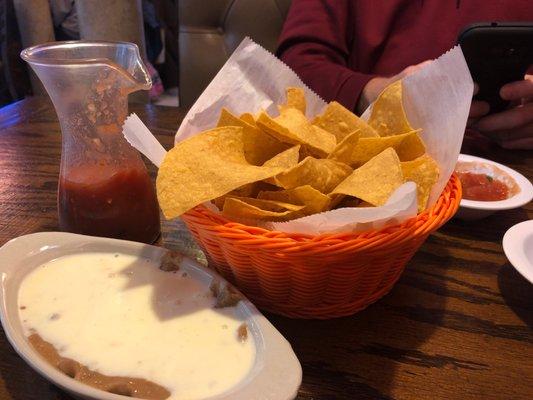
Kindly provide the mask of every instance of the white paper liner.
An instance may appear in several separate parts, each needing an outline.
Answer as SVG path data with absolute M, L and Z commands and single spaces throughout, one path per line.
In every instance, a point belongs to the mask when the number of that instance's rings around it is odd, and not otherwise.
M 155 165 L 159 168 L 166 154 L 166 151 L 135 113 L 131 113 L 126 119 L 123 125 L 123 134 L 127 141 L 135 148 L 144 155 Z
M 459 155 L 473 95 L 474 85 L 467 64 L 460 47 L 456 46 L 452 49 L 426 66 L 416 73 L 403 79 L 403 102 L 408 120 L 413 127 L 422 129 L 421 136 L 427 148 L 427 153 L 438 163 L 440 170 L 439 179 L 432 189 L 428 203 L 428 208 L 435 203 L 445 187 L 453 171 Z
M 286 101 L 285 91 L 288 86 L 304 87 L 307 104 L 306 115 L 310 118 L 321 112 L 326 104 L 321 98 L 305 85 L 297 75 L 289 67 L 267 50 L 246 37 L 237 48 L 188 112 L 178 130 L 176 137 L 176 142 L 183 140 L 199 132 L 213 128 L 216 124 L 223 106 L 238 115 L 246 112 L 254 114 L 262 110 L 266 111 L 271 115 L 278 115 L 277 105 Z
M 430 154 L 440 167 L 440 178 L 431 191 L 428 207 L 435 203 L 450 177 L 458 157 L 464 133 L 473 91 L 473 83 L 461 49 L 457 46 L 403 81 L 403 101 L 410 124 L 415 128 L 422 128 L 422 137 Z M 285 89 L 289 86 L 299 86 L 304 88 L 307 102 L 307 116 L 311 118 L 322 111 L 326 103 L 307 87 L 288 66 L 250 39 L 246 37 L 186 115 L 176 135 L 177 142 L 216 126 L 222 106 L 237 114 L 248 112 L 256 113 L 263 109 L 273 115 L 278 113 L 276 105 L 285 102 Z M 356 232 L 381 228 L 389 224 L 400 223 L 416 215 L 417 209 L 415 184 L 407 182 L 395 191 L 384 206 L 367 208 L 343 208 L 284 222 L 250 222 L 255 225 L 290 233 L 306 233 L 311 234 Z M 368 120 L 370 109 L 362 116 Z M 210 210 L 219 210 L 211 205 Z

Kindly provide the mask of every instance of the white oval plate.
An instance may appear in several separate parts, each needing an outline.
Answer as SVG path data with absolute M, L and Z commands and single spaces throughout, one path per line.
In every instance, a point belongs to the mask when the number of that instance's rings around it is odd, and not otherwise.
M 503 249 L 509 261 L 520 274 L 530 282 L 533 283 L 533 220 L 529 220 L 515 225 L 506 232 L 503 238 Z
M 94 400 L 123 400 L 132 398 L 99 390 L 74 380 L 48 364 L 31 346 L 24 335 L 18 309 L 18 291 L 23 278 L 35 268 L 42 264 L 67 254 L 87 252 L 117 252 L 159 260 L 165 249 L 140 243 L 113 239 L 84 236 L 67 233 L 50 232 L 30 234 L 13 239 L 0 248 L 0 319 L 8 339 L 19 355 L 34 369 L 48 380 L 79 398 Z M 256 355 L 254 365 L 246 377 L 232 389 L 216 396 L 209 397 L 209 400 L 287 400 L 295 398 L 301 382 L 302 372 L 300 364 L 289 343 L 257 309 L 245 298 L 237 306 L 245 319 L 255 343 Z M 213 271 L 202 266 L 187 257 L 181 262 L 180 269 L 209 285 L 213 279 L 222 282 L 227 282 Z
M 460 207 L 456 217 L 460 219 L 471 220 L 483 218 L 497 211 L 519 208 L 528 203 L 533 199 L 533 186 L 529 180 L 521 174 L 514 170 L 506 166 L 487 159 L 463 154 L 459 154 L 458 162 L 477 162 L 490 164 L 504 171 L 514 179 L 520 190 L 517 194 L 507 199 L 499 201 L 479 201 L 462 199 L 460 203 Z

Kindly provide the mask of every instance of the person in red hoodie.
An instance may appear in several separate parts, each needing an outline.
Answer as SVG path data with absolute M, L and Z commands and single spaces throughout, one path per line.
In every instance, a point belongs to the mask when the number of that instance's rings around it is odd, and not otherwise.
M 463 28 L 475 22 L 533 21 L 533 2 L 529 0 L 318 0 L 293 0 L 291 7 L 280 37 L 277 55 L 299 75 L 303 81 L 327 101 L 335 100 L 359 114 L 369 105 L 388 84 L 417 70 L 428 60 L 435 59 L 455 45 L 458 35 Z M 507 84 L 501 88 L 500 96 L 513 102 L 513 106 L 500 113 L 489 114 L 489 106 L 486 102 L 473 101 L 470 113 L 469 126 L 499 143 L 503 148 L 533 148 L 533 75 L 526 75 L 524 80 Z

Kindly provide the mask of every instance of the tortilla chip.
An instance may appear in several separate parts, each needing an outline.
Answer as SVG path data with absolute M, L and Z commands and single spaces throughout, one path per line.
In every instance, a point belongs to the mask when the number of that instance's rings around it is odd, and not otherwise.
M 333 194 L 332 193 L 328 194 L 328 198 L 329 197 L 331 201 L 330 205 L 330 209 L 332 209 L 339 208 L 339 204 L 341 204 L 347 196 L 342 194 Z
M 212 200 L 211 202 L 220 210 L 222 210 L 225 201 L 228 196 L 229 195 L 223 195 Z
M 239 119 L 250 125 L 255 126 L 256 126 L 256 122 L 254 116 L 250 113 L 244 113 L 239 116 Z
M 251 125 L 244 121 L 238 118 L 226 109 L 223 107 L 216 127 L 233 126 L 238 126 L 243 128 L 244 134 L 244 145 L 245 157 L 248 162 L 253 165 L 262 165 L 264 162 L 287 149 L 289 147 L 284 143 L 263 132 L 254 125 Z
M 156 184 L 159 203 L 166 219 L 174 218 L 202 203 L 219 197 L 237 188 L 252 182 L 263 180 L 283 172 L 285 168 L 280 167 L 256 166 L 252 165 L 246 160 L 244 148 L 245 134 L 242 127 L 221 127 L 200 133 L 175 145 L 166 155 L 159 169 Z
M 242 186 L 238 188 L 237 188 L 230 192 L 233 195 L 237 197 L 251 197 L 254 191 L 254 185 L 258 182 L 254 182 Z
M 312 157 L 308 157 L 294 167 L 275 176 L 269 183 L 273 183 L 285 189 L 292 189 L 300 186 L 309 185 L 324 194 L 328 194 L 334 188 L 353 171 L 348 165 L 333 160 L 323 159 L 317 159 Z
M 349 162 L 343 161 L 354 167 L 358 167 L 377 155 L 387 148 L 391 147 L 395 149 L 399 147 L 405 139 L 406 140 L 410 135 L 416 135 L 418 131 L 414 131 L 404 134 L 384 137 L 368 138 L 360 138 L 354 147 Z
M 217 124 L 217 127 L 232 126 L 239 126 L 245 129 L 254 129 L 253 125 L 249 124 L 237 117 L 228 110 L 226 108 L 222 108 L 219 117 Z
M 341 162 L 349 165 L 352 161 L 352 155 L 355 147 L 360 138 L 359 131 L 355 131 L 347 136 L 341 141 L 337 144 L 334 150 L 329 154 L 327 158 Z
M 284 221 L 289 219 L 298 217 L 303 215 L 299 211 L 303 209 L 304 205 L 297 205 L 276 201 L 251 198 L 247 198 L 227 197 L 224 203 L 223 210 L 223 214 L 229 217 L 233 217 L 271 221 Z
M 414 181 L 417 185 L 417 189 L 418 211 L 420 212 L 426 209 L 431 189 L 438 179 L 439 175 L 439 169 L 438 165 L 431 157 L 426 154 L 414 160 L 401 163 L 401 168 L 406 182 L 407 181 Z
M 337 102 L 333 101 L 328 104 L 323 113 L 315 118 L 312 123 L 317 126 L 335 135 L 338 144 L 347 136 L 358 129 L 360 137 L 377 137 L 379 136 L 377 132 L 363 120 Z
M 225 200 L 228 196 L 239 197 L 253 197 L 254 188 L 257 182 L 253 182 L 242 186 L 233 190 L 227 194 L 217 198 L 211 201 L 221 210 L 222 210 Z
M 375 206 L 381 206 L 386 203 L 392 192 L 404 183 L 400 161 L 393 148 L 388 148 L 357 169 L 332 191 L 333 194 L 343 194 L 358 198 Z
M 298 164 L 300 155 L 299 156 L 300 146 L 298 145 L 290 148 L 285 151 L 278 154 L 273 157 L 265 162 L 262 166 L 269 167 L 280 167 L 286 169 L 296 166 Z
M 295 87 L 288 87 L 286 90 L 286 104 L 279 105 L 280 112 L 287 108 L 294 108 L 298 110 L 305 115 L 306 109 L 305 91 L 301 88 Z
M 273 200 L 291 204 L 304 205 L 304 209 L 301 210 L 302 214 L 307 215 L 321 212 L 327 210 L 331 201 L 329 197 L 309 185 L 304 185 L 291 189 L 276 191 L 261 191 L 258 195 L 257 199 Z
M 372 107 L 371 115 L 368 122 L 370 126 L 376 130 L 380 136 L 386 136 L 397 135 L 407 133 L 413 130 L 408 121 L 403 107 L 402 98 L 402 81 L 398 80 L 390 85 L 382 92 L 374 103 Z
M 421 156 L 425 154 L 426 150 L 425 146 L 418 133 L 413 134 L 408 134 L 401 143 L 401 144 L 395 147 L 398 156 L 401 161 L 410 161 Z
M 334 135 L 315 126 L 311 125 L 303 113 L 297 109 L 291 108 L 285 108 L 278 117 L 272 118 L 263 111 L 257 120 L 258 126 L 266 132 L 282 142 L 292 144 L 301 144 L 306 147 L 310 153 L 319 157 L 325 157 L 334 149 L 336 142 Z
M 251 197 L 256 198 L 259 193 L 263 191 L 271 191 L 276 190 L 279 188 L 263 181 L 258 181 L 247 184 L 235 189 L 224 195 L 212 200 L 212 203 L 216 205 L 222 211 L 226 197 Z
M 303 161 L 305 158 L 310 157 L 316 158 L 314 155 L 309 152 L 307 146 L 306 148 L 305 146 L 300 149 L 300 153 L 299 162 Z
M 356 207 L 360 208 L 373 207 L 373 205 L 367 202 L 363 201 L 360 202 L 360 203 L 355 206 Z
M 342 196 L 341 201 L 337 204 L 335 208 L 342 208 L 355 207 L 359 207 L 360 204 L 363 203 L 360 199 L 349 196 Z

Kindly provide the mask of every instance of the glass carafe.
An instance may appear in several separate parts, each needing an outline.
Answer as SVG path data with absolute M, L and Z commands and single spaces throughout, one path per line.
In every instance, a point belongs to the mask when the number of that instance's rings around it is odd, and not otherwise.
M 59 225 L 61 230 L 91 235 L 119 238 L 150 243 L 158 237 L 160 231 L 159 212 L 154 188 L 139 153 L 127 143 L 122 134 L 122 125 L 128 113 L 128 94 L 141 89 L 148 90 L 151 86 L 151 80 L 136 45 L 129 43 L 72 41 L 74 42 L 58 42 L 35 46 L 22 51 L 21 57 L 29 63 L 44 85 L 53 103 L 59 119 L 62 133 L 62 147 L 58 194 Z

